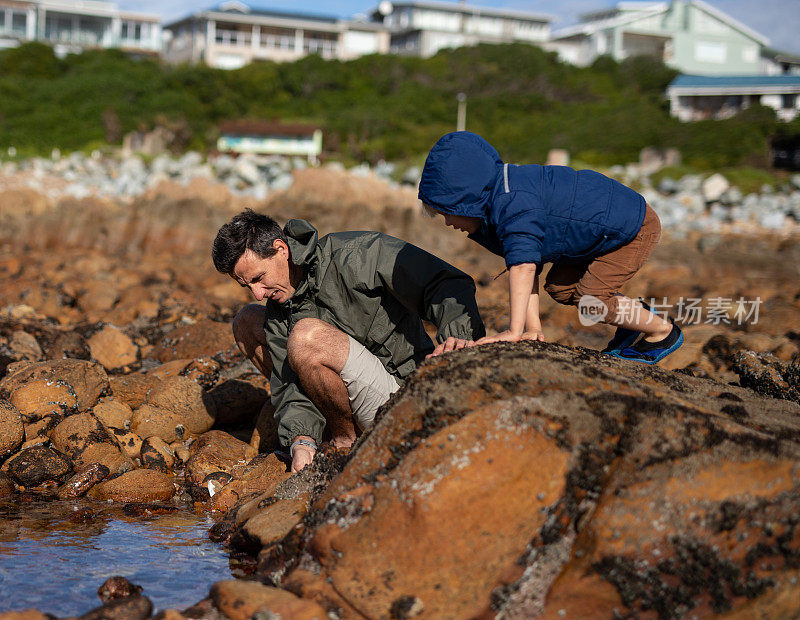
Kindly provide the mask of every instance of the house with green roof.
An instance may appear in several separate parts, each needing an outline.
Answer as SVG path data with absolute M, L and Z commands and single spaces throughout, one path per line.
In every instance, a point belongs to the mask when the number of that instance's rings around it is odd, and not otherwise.
M 562 59 L 580 66 L 590 65 L 598 56 L 608 55 L 619 61 L 638 55 L 650 55 L 662 60 L 666 64 L 684 73 L 702 75 L 755 75 L 761 72 L 761 52 L 769 43 L 767 38 L 706 2 L 702 0 L 674 0 L 670 2 L 620 2 L 613 8 L 584 15 L 579 24 L 553 32 L 548 48 L 558 52 Z

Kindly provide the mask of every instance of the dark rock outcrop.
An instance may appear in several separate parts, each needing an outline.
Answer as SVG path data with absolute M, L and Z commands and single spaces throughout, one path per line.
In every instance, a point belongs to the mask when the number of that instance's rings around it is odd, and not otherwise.
M 327 488 L 317 488 L 303 524 L 278 541 L 267 537 L 259 558 L 262 576 L 345 617 L 389 617 L 407 609 L 424 609 L 425 615 L 465 617 L 500 614 L 511 617 L 684 616 L 706 617 L 731 609 L 768 609 L 786 599 L 800 561 L 800 536 L 796 535 L 800 500 L 800 406 L 789 401 L 761 397 L 750 390 L 610 358 L 597 352 L 539 343 L 519 343 L 476 348 L 437 358 L 423 365 L 384 410 L 373 430 L 357 444 L 346 466 Z M 266 497 L 240 521 L 232 540 L 254 541 L 253 526 L 288 497 L 285 482 L 270 501 Z

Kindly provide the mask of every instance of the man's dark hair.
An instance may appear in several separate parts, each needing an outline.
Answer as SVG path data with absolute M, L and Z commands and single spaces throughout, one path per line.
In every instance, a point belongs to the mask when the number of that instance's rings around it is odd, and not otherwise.
M 232 274 L 235 266 L 240 257 L 249 249 L 261 258 L 268 258 L 274 255 L 277 251 L 273 246 L 275 240 L 280 239 L 287 243 L 286 236 L 275 220 L 268 216 L 257 213 L 250 209 L 246 209 L 220 228 L 213 243 L 212 250 L 212 258 L 216 269 L 223 274 Z

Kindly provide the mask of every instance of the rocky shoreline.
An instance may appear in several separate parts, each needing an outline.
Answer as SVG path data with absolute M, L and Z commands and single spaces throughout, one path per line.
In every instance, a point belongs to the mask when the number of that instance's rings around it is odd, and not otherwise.
M 160 612 L 158 618 L 341 617 L 620 617 L 735 614 L 773 618 L 798 607 L 800 456 L 799 286 L 800 241 L 790 236 L 706 234 L 666 240 L 629 291 L 645 297 L 761 297 L 763 305 L 760 322 L 686 325 L 687 343 L 667 368 L 646 368 L 597 354 L 609 333 L 581 328 L 574 314 L 543 299 L 542 314 L 549 343 L 492 346 L 445 356 L 424 364 L 381 412 L 377 426 L 345 454 L 324 446 L 310 468 L 290 476 L 285 457 L 275 451 L 268 383 L 235 348 L 229 320 L 248 299 L 239 287 L 214 272 L 207 254 L 216 228 L 244 206 L 255 206 L 279 217 L 307 217 L 323 231 L 361 227 L 387 231 L 440 253 L 477 277 L 479 305 L 490 330 L 503 327 L 506 287 L 495 260 L 470 248 L 459 234 L 432 228 L 417 212 L 415 191 L 339 170 L 311 168 L 294 172 L 292 185 L 260 202 L 206 180 L 153 187 L 126 204 L 86 197 L 36 203 L 7 188 L 8 206 L 0 215 L 0 502 L 31 493 L 63 502 L 78 496 L 123 504 L 133 516 L 189 505 L 216 516 L 212 539 L 256 558 L 251 579 L 222 581 L 192 608 Z M 144 593 L 118 584 L 122 598 L 110 598 L 82 618 L 150 618 L 154 609 Z M 1 619 L 47 617 L 38 612 L 0 614 Z
M 139 155 L 107 156 L 97 151 L 88 156 L 78 151 L 63 157 L 56 150 L 51 158 L 36 158 L 0 163 L 0 192 L 12 189 L 29 189 L 55 201 L 68 198 L 80 200 L 91 197 L 110 199 L 127 203 L 164 183 L 175 183 L 185 186 L 199 180 L 223 186 L 234 195 L 263 201 L 273 194 L 289 190 L 294 180 L 294 174 L 308 169 L 309 165 L 305 159 L 246 154 L 235 158 L 225 154 L 205 157 L 191 150 L 179 157 L 161 154 L 148 161 Z M 639 189 L 661 218 L 666 229 L 680 235 L 691 231 L 712 232 L 755 233 L 762 231 L 800 232 L 800 174 L 793 175 L 779 187 L 765 185 L 758 192 L 744 193 L 722 174 L 688 174 L 678 179 L 666 177 L 654 184 L 651 177 L 663 163 L 654 165 L 644 157 L 643 163 L 615 166 L 603 171 Z M 353 177 L 378 179 L 396 189 L 401 186 L 414 187 L 418 185 L 421 170 L 415 166 L 401 167 L 394 163 L 381 161 L 373 167 L 365 162 L 346 171 Z M 329 170 L 345 172 L 342 163 L 332 161 L 323 166 Z

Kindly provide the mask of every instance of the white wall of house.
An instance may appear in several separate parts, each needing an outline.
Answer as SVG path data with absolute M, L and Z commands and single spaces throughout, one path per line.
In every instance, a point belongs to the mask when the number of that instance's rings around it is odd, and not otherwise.
M 619 60 L 638 55 L 650 55 L 661 59 L 667 64 L 687 74 L 710 75 L 756 75 L 762 71 L 761 51 L 767 41 L 760 35 L 701 0 L 673 0 L 670 4 L 654 5 L 641 5 L 638 11 L 629 7 L 625 10 L 618 9 L 601 15 L 602 19 L 591 20 L 556 33 L 550 48 L 557 51 L 564 60 L 584 65 L 590 64 L 597 56 L 608 54 Z M 577 40 L 581 40 L 590 52 L 578 51 Z

